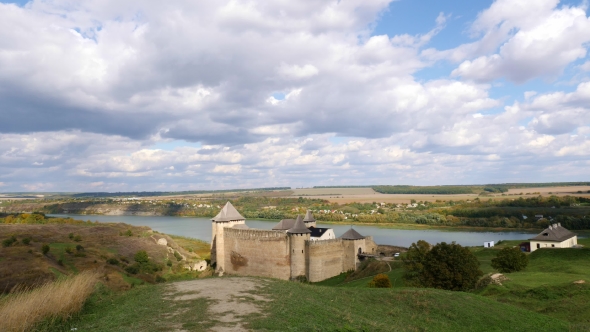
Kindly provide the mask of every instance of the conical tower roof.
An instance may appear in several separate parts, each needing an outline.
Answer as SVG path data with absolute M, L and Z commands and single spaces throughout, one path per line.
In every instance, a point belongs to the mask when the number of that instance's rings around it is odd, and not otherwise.
M 365 237 L 360 234 L 352 228 L 351 228 L 341 236 L 342 239 L 347 240 L 355 240 L 364 239 Z
M 311 232 L 305 225 L 301 216 L 299 214 L 292 229 L 287 230 L 287 233 L 294 234 L 302 234 L 311 233 Z
M 228 201 L 224 207 L 221 210 L 218 215 L 217 214 L 214 218 L 210 219 L 215 222 L 225 222 L 241 220 L 245 220 L 245 219 L 235 208 L 232 204 Z
M 308 222 L 315 222 L 316 220 L 313 216 L 311 210 L 307 210 L 305 217 L 303 220 L 303 221 L 307 223 Z

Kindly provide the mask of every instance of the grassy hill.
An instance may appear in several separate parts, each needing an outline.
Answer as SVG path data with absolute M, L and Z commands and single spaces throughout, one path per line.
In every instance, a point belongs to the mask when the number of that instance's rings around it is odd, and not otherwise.
M 195 277 L 196 273 L 191 273 L 183 267 L 192 262 L 208 258 L 209 252 L 209 244 L 201 241 L 159 234 L 146 227 L 137 227 L 120 223 L 116 224 L 95 223 L 62 219 L 45 219 L 40 215 L 34 224 L 0 224 L 0 240 L 3 244 L 0 248 L 0 293 L 9 292 L 14 286 L 29 287 L 55 280 L 63 276 L 73 275 L 86 270 L 98 270 L 102 275 L 102 281 L 113 289 L 123 290 L 145 282 L 154 283 L 158 277 L 168 279 L 178 278 L 184 275 Z M 128 272 L 128 267 L 135 264 L 134 255 L 142 250 L 147 252 L 153 269 L 149 271 Z M 166 238 L 169 245 L 165 246 L 156 243 L 159 238 Z M 42 248 L 46 245 L 50 249 L 45 254 Z M 69 223 L 65 224 L 54 223 L 56 220 Z

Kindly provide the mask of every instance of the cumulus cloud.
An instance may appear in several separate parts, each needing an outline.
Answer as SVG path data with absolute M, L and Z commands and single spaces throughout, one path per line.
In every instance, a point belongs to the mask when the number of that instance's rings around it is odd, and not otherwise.
M 538 92 L 536 87 L 520 92 L 512 106 L 495 97 L 495 86 L 486 82 L 504 77 L 519 83 L 537 77 L 555 77 L 569 64 L 585 56 L 590 28 L 583 6 L 558 6 L 557 1 L 496 1 L 473 21 L 471 31 L 476 41 L 448 50 L 426 49 L 445 27 L 449 16 L 441 13 L 422 34 L 373 35 L 371 29 L 389 4 L 389 0 L 288 2 L 278 1 L 175 2 L 94 0 L 81 2 L 33 0 L 23 7 L 0 3 L 0 163 L 0 181 L 3 191 L 42 190 L 94 191 L 148 190 L 384 183 L 432 184 L 509 181 L 537 180 L 547 168 L 530 169 L 543 156 L 547 167 L 563 166 L 563 172 L 575 177 L 590 152 L 573 148 L 588 146 L 590 83 L 582 81 L 574 92 Z M 423 74 L 443 58 L 459 63 L 451 75 L 432 77 Z M 201 143 L 157 148 L 158 142 Z
M 583 3 L 579 6 L 558 6 L 559 0 L 546 0 L 532 1 L 496 0 L 490 8 L 481 13 L 473 25 L 474 32 L 486 34 L 481 41 L 471 46 L 473 50 L 493 48 L 500 40 L 498 52 L 490 55 L 484 55 L 464 61 L 453 71 L 452 75 L 482 82 L 487 82 L 503 77 L 517 83 L 522 83 L 537 77 L 556 78 L 567 65 L 586 56 L 587 52 L 586 45 L 590 40 L 590 19 L 586 14 L 587 4 Z M 477 45 L 489 43 L 492 45 Z

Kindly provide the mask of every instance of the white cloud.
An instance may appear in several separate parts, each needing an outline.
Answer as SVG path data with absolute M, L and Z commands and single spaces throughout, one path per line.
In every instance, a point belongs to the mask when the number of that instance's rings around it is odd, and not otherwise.
M 590 19 L 586 15 L 586 5 L 557 7 L 558 0 L 549 0 L 531 1 L 497 0 L 490 8 L 481 13 L 473 25 L 474 31 L 481 32 L 485 34 L 479 43 L 485 43 L 490 39 L 494 45 L 500 42 L 499 53 L 488 55 L 482 55 L 473 59 L 464 61 L 453 71 L 452 75 L 478 81 L 486 82 L 499 78 L 504 77 L 517 83 L 522 83 L 537 77 L 556 78 L 568 64 L 585 57 L 587 53 L 586 45 L 590 40 Z M 477 53 L 477 49 L 489 49 L 496 46 L 473 45 L 471 50 Z M 496 35 L 504 36 L 503 38 L 487 37 Z
M 23 8 L 0 3 L 0 103 L 0 179 L 4 190 L 177 190 L 285 185 L 302 186 L 332 183 L 353 184 L 381 183 L 436 184 L 536 180 L 548 176 L 539 165 L 539 154 L 548 167 L 563 167 L 561 174 L 581 174 L 581 165 L 588 160 L 590 82 L 581 82 L 573 93 L 554 88 L 549 94 L 536 86 L 520 90 L 511 106 L 496 98 L 498 86 L 478 83 L 505 77 L 519 83 L 535 77 L 554 76 L 586 53 L 588 19 L 582 7 L 557 6 L 557 1 L 497 1 L 475 19 L 471 31 L 478 40 L 449 50 L 424 49 L 444 28 L 449 16 L 441 13 L 426 34 L 370 35 L 370 30 L 389 1 L 293 2 L 232 1 L 222 2 L 92 1 L 77 2 L 57 1 L 34 1 Z M 436 74 L 432 80 L 428 71 L 440 58 L 459 62 L 453 77 Z M 170 150 L 152 148 L 156 142 L 193 142 Z M 335 145 L 334 136 L 347 138 Z

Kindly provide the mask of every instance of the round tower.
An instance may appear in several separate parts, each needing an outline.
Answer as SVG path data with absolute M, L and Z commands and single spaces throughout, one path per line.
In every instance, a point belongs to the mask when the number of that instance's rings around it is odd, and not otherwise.
M 228 201 L 224 207 L 221 210 L 218 215 L 211 219 L 212 221 L 211 255 L 211 265 L 216 264 L 216 271 L 225 271 L 225 259 L 224 236 L 224 229 L 233 227 L 240 224 L 245 224 L 245 219 L 235 208 L 232 204 Z
M 310 235 L 311 231 L 307 228 L 302 219 L 299 215 L 293 227 L 287 231 L 290 246 L 291 268 L 291 279 L 293 280 L 299 277 L 303 276 L 307 278 L 307 266 L 306 261 L 307 255 L 305 242 L 310 240 Z
M 312 213 L 311 210 L 307 210 L 306 214 L 303 220 L 304 223 L 307 228 L 312 227 L 317 227 L 316 224 L 316 219 L 314 218 Z

